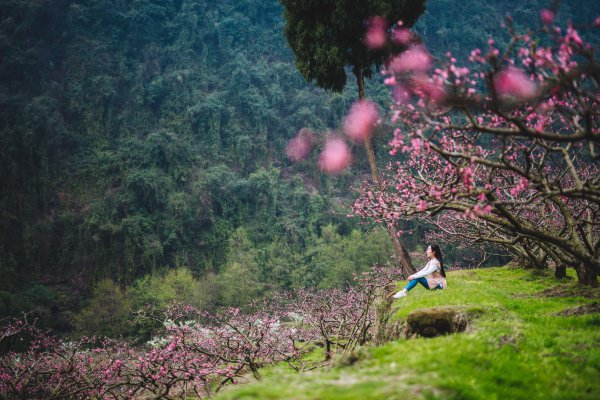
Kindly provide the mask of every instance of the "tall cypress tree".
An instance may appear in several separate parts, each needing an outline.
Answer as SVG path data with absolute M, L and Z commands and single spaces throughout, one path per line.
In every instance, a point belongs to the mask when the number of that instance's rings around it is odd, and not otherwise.
M 296 66 L 307 81 L 315 81 L 318 86 L 331 91 L 340 92 L 344 89 L 347 77 L 344 67 L 349 66 L 357 79 L 364 82 L 364 77 L 372 77 L 374 70 L 382 65 L 387 55 L 387 50 L 372 51 L 363 44 L 363 37 L 366 31 L 368 19 L 373 16 L 381 16 L 394 23 L 402 19 L 405 27 L 411 27 L 425 10 L 424 0 L 279 0 L 284 7 L 285 27 L 285 36 L 296 57 Z
M 345 68 L 350 66 L 358 84 L 359 99 L 365 99 L 364 79 L 372 76 L 374 71 L 380 68 L 385 60 L 387 51 L 381 50 L 376 51 L 370 50 L 363 44 L 363 38 L 367 28 L 367 20 L 373 16 L 380 16 L 394 22 L 401 20 L 405 27 L 411 27 L 424 11 L 424 0 L 279 0 L 284 7 L 286 38 L 296 57 L 296 67 L 308 82 L 315 81 L 318 86 L 330 91 L 340 92 L 344 89 L 347 79 Z M 399 241 L 391 228 L 390 235 L 393 241 L 401 263 L 406 272 L 415 271 L 406 250 Z M 374 183 L 379 184 L 380 179 L 371 140 L 364 141 Z

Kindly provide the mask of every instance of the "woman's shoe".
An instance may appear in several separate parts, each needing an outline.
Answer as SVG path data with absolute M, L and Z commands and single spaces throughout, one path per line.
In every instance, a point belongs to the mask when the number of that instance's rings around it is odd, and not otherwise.
M 405 297 L 407 296 L 407 292 L 406 289 L 403 289 L 397 292 L 397 293 L 393 295 L 393 298 L 399 299 L 400 298 Z

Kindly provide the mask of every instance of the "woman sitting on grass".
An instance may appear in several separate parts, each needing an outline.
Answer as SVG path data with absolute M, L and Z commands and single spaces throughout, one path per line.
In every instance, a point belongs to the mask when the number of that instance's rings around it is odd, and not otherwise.
M 441 251 L 438 245 L 433 244 L 428 247 L 426 251 L 426 255 L 429 260 L 425 267 L 418 272 L 408 277 L 409 282 L 404 289 L 397 292 L 393 297 L 398 298 L 405 297 L 410 290 L 420 283 L 426 288 L 431 290 L 438 289 L 442 289 L 447 287 Z

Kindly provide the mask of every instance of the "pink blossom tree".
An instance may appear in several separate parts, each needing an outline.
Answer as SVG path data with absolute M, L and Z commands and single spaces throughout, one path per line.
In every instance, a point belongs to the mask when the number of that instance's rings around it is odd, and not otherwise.
M 0 398 L 21 399 L 78 399 L 106 397 L 122 398 L 126 396 L 125 382 L 114 378 L 120 375 L 125 360 L 131 356 L 130 350 L 126 345 L 112 340 L 83 337 L 75 341 L 63 341 L 33 326 L 18 331 L 19 340 L 28 345 L 25 351 L 9 351 L 0 356 Z M 26 325 L 21 321 L 17 321 L 12 327 Z M 8 330 L 12 330 L 10 324 Z
M 134 347 L 124 342 L 106 339 L 84 337 L 74 341 L 64 341 L 21 320 L 5 324 L 0 331 L 0 339 L 5 340 L 12 338 L 24 339 L 25 351 L 9 351 L 0 356 L 0 398 L 33 399 L 135 398 L 139 397 L 166 398 L 209 397 L 228 383 L 234 383 L 248 374 L 260 380 L 260 367 L 282 361 L 294 365 L 303 353 L 302 335 L 297 328 L 284 323 L 280 315 L 271 309 L 242 314 L 239 309 L 229 308 L 218 314 L 206 313 L 189 306 L 172 305 L 167 311 L 162 322 L 164 328 L 156 338 L 144 346 Z
M 426 215 L 423 219 L 433 228 L 426 233 L 426 240 L 431 243 L 442 243 L 462 249 L 469 249 L 469 255 L 454 264 L 459 268 L 476 268 L 483 264 L 491 256 L 511 256 L 515 262 L 522 266 L 540 269 L 544 269 L 551 264 L 555 269 L 555 276 L 560 279 L 566 276 L 564 265 L 558 262 L 546 245 L 520 237 L 513 232 L 480 218 L 473 218 L 466 216 L 462 213 L 449 211 L 430 217 Z
M 370 270 L 354 277 L 355 285 L 344 291 L 339 289 L 298 289 L 283 295 L 283 301 L 291 314 L 300 322 L 300 328 L 304 335 L 304 340 L 318 341 L 323 345 L 325 352 L 325 361 L 330 360 L 335 354 L 347 354 L 360 345 L 373 341 L 380 343 L 384 342 L 390 335 L 388 321 L 390 315 L 389 310 L 392 303 L 392 298 L 386 295 L 393 291 L 396 281 L 403 276 L 403 269 L 389 266 L 376 266 Z
M 415 48 L 409 60 L 391 60 L 388 66 L 386 83 L 405 94 L 394 99 L 392 120 L 397 126 L 390 144 L 392 154 L 400 154 L 400 160 L 389 165 L 379 186 L 366 183 L 354 207 L 355 212 L 365 218 L 392 225 L 401 218 L 444 215 L 442 221 L 460 222 L 446 233 L 475 241 L 501 244 L 535 264 L 552 261 L 561 268 L 574 266 L 581 284 L 596 285 L 600 263 L 600 185 L 598 156 L 600 111 L 599 100 L 600 69 L 592 46 L 583 42 L 577 31 L 570 25 L 565 30 L 552 26 L 549 14 L 544 12 L 544 26 L 539 32 L 517 35 L 511 27 L 511 19 L 506 19 L 513 39 L 502 53 L 490 39 L 488 51 L 474 50 L 468 60 L 475 65 L 461 66 L 449 53 L 448 60 L 430 73 L 424 59 L 422 46 Z
M 336 353 L 348 353 L 358 345 L 379 337 L 384 339 L 391 298 L 382 305 L 380 291 L 392 285 L 402 274 L 402 269 L 377 267 L 354 278 L 357 284 L 346 291 L 332 289 L 320 290 L 303 289 L 283 295 L 276 301 L 264 301 L 249 305 L 247 313 L 232 307 L 217 313 L 208 313 L 188 305 L 172 304 L 160 315 L 150 309 L 139 311 L 137 318 L 160 322 L 163 328 L 150 343 L 135 347 L 126 342 L 104 338 L 84 337 L 77 340 L 65 341 L 37 328 L 25 319 L 10 321 L 0 326 L 0 344 L 17 341 L 24 350 L 8 350 L 0 355 L 0 398 L 21 399 L 148 398 L 167 398 L 210 397 L 227 384 L 242 382 L 250 377 L 261 380 L 260 369 L 269 364 L 285 362 L 297 370 L 310 369 L 323 364 L 306 364 L 301 357 L 317 342 L 324 343 L 327 361 Z

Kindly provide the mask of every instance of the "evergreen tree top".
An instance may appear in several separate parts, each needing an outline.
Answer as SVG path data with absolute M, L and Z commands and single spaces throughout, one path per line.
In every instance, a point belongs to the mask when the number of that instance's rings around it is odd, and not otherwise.
M 400 20 L 406 28 L 412 26 L 425 10 L 425 0 L 279 0 L 284 7 L 285 27 L 285 36 L 296 57 L 296 66 L 307 81 L 315 81 L 317 85 L 327 90 L 338 92 L 342 91 L 346 83 L 345 67 L 350 66 L 355 76 L 372 77 L 374 64 L 377 69 L 383 64 L 386 52 L 369 50 L 363 43 L 363 37 L 370 17 L 379 16 L 394 24 Z

